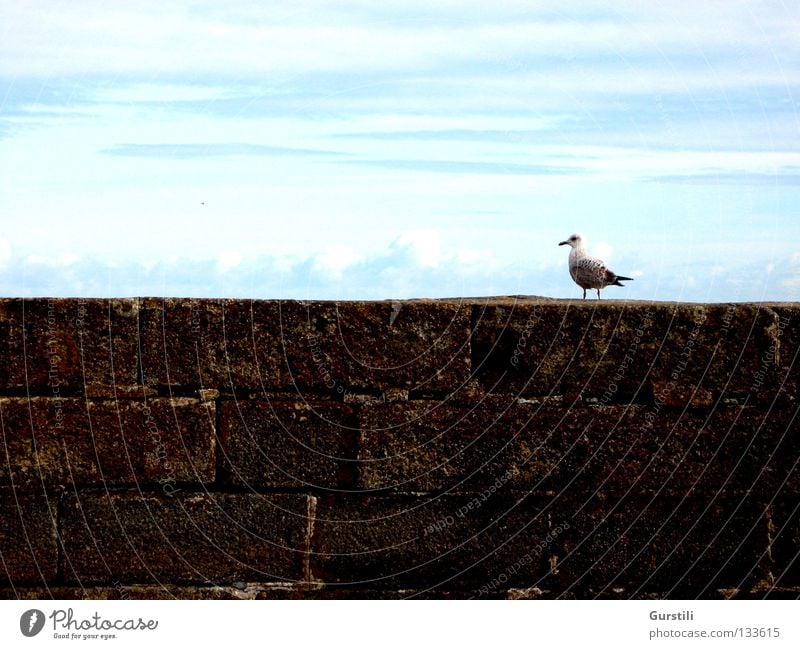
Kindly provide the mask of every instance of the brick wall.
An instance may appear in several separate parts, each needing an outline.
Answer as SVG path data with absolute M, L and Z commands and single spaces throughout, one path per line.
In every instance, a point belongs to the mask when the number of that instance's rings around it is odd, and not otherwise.
M 0 424 L 0 596 L 76 598 L 315 598 L 488 597 L 492 598 L 793 597 L 800 595 L 800 487 L 798 415 L 800 304 L 691 305 L 500 298 L 403 302 L 328 302 L 147 299 L 0 300 Z

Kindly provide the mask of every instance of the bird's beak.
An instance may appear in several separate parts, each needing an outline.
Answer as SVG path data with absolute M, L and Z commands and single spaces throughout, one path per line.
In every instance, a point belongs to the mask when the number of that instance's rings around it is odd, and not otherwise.
M 564 245 L 568 245 L 569 242 L 567 241 L 563 241 L 558 244 L 559 246 Z

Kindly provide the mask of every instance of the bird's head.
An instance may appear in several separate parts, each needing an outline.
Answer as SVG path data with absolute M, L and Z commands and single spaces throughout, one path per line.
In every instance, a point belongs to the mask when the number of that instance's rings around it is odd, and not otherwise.
M 573 248 L 581 247 L 582 243 L 582 238 L 580 234 L 573 234 L 566 240 L 559 243 L 558 245 L 568 245 Z

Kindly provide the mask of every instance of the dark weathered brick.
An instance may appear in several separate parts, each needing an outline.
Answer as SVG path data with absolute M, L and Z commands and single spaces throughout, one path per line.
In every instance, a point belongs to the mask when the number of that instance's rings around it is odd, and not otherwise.
M 51 390 L 54 395 L 79 392 L 91 386 L 126 386 L 137 384 L 137 323 L 139 304 L 138 299 L 55 299 L 38 298 L 34 299 L 0 299 L 0 321 L 3 332 L 4 360 L 0 377 L 6 387 L 23 388 L 41 393 Z
M 215 422 L 214 405 L 187 398 L 111 401 L 74 398 L 56 399 L 35 397 L 0 399 L 4 434 L 8 450 L 8 461 L 0 467 L 0 480 L 17 484 L 114 484 L 140 482 L 211 482 L 215 475 Z
M 138 583 L 211 582 L 229 584 L 235 581 L 298 581 L 304 579 L 307 552 L 308 500 L 305 496 L 236 494 L 177 494 L 170 497 L 131 493 L 70 495 L 65 501 L 61 526 L 65 560 L 64 569 L 66 581 L 86 584 L 118 581 L 123 584 Z
M 597 489 L 621 495 L 629 492 L 683 495 L 698 493 L 714 494 L 724 491 L 746 492 L 752 490 L 768 493 L 782 483 L 785 489 L 798 489 L 798 480 L 787 481 L 792 464 L 800 452 L 800 438 L 790 429 L 791 413 L 785 410 L 776 410 L 770 413 L 750 406 L 718 406 L 711 411 L 659 409 L 652 406 L 613 406 L 588 408 L 584 417 L 592 422 L 585 430 L 588 460 L 576 478 L 575 487 L 589 493 Z
M 43 485 L 47 487 L 73 482 L 78 483 L 95 482 L 100 480 L 85 400 L 77 398 L 61 398 L 57 399 L 41 397 L 21 398 L 0 398 L 0 409 L 3 419 L 3 430 L 8 452 L 7 460 L 0 468 L 0 478 L 4 482 L 29 488 Z M 118 462 L 120 458 L 115 456 L 114 461 Z
M 0 559 L 0 583 L 21 584 L 30 583 L 47 584 L 57 578 L 58 558 L 56 540 L 56 515 L 58 503 L 57 497 L 19 493 L 17 489 L 0 487 Z
M 199 386 L 229 390 L 237 388 L 266 389 L 294 388 L 313 389 L 341 397 L 353 387 L 443 390 L 457 388 L 469 375 L 469 339 L 470 307 L 429 302 L 408 302 L 390 325 L 391 302 L 285 302 L 218 300 L 150 300 L 142 302 L 142 344 L 144 381 L 149 385 Z
M 796 304 L 770 304 L 769 309 L 775 313 L 775 321 L 770 331 L 772 341 L 777 352 L 773 357 L 769 355 L 773 346 L 771 343 L 762 354 L 762 363 L 758 370 L 762 371 L 767 375 L 765 381 L 776 388 L 778 400 L 783 404 L 793 406 L 797 405 L 797 396 L 800 392 L 800 307 Z M 768 391 L 765 396 L 771 397 L 772 393 Z M 757 379 L 762 375 L 757 371 Z
M 110 586 L 72 586 L 0 588 L 0 600 L 7 599 L 31 600 L 36 599 L 82 600 L 226 600 L 281 599 L 299 599 L 314 598 L 320 590 L 317 586 L 292 583 L 239 583 L 235 585 L 225 586 L 158 584 L 138 584 L 128 585 L 117 581 Z
M 265 588 L 258 591 L 255 596 L 256 600 L 290 599 L 317 600 L 402 600 L 406 599 L 437 600 L 459 600 L 468 599 L 474 596 L 474 591 L 470 590 L 460 591 L 425 589 L 389 589 L 350 587 L 334 587 L 329 586 L 313 588 Z
M 141 346 L 143 379 L 146 385 L 170 385 L 196 388 L 229 390 L 241 387 L 273 387 L 281 385 L 281 358 L 273 350 L 277 349 L 278 335 L 277 303 L 228 300 L 149 298 L 142 301 L 141 318 Z M 266 325 L 267 332 L 260 328 L 262 324 Z
M 251 487 L 290 488 L 350 488 L 354 487 L 355 465 L 356 423 L 351 407 L 334 402 L 282 401 L 224 401 L 220 412 L 221 446 L 225 482 Z
M 651 498 L 632 495 L 625 498 L 592 497 L 570 515 L 573 503 L 556 503 L 553 507 L 569 520 L 569 529 L 552 544 L 556 562 L 553 573 L 534 585 L 583 597 L 590 597 L 623 587 L 631 598 L 648 592 L 662 592 L 672 598 L 710 597 L 720 587 L 749 588 L 763 580 L 769 572 L 769 563 L 765 555 L 767 544 L 767 520 L 764 506 L 751 498 L 698 497 L 690 498 L 663 497 Z
M 490 398 L 472 406 L 454 407 L 432 401 L 363 406 L 361 420 L 360 483 L 363 488 L 413 492 L 480 491 L 494 486 L 499 491 L 509 490 L 569 492 L 577 497 L 601 489 L 611 493 L 657 493 L 679 495 L 694 492 L 765 490 L 781 488 L 795 493 L 800 486 L 796 474 L 790 475 L 800 448 L 793 411 L 776 409 L 769 413 L 750 406 L 719 406 L 712 412 L 685 411 L 641 405 L 580 406 L 568 408 L 550 404 L 516 404 Z
M 621 367 L 626 354 L 630 354 L 624 373 L 614 381 L 617 386 L 612 399 L 629 398 L 646 390 L 645 381 L 656 350 L 652 346 L 654 316 L 646 314 L 644 305 L 634 308 L 611 303 L 600 308 L 592 304 L 552 301 L 521 301 L 510 304 L 496 304 L 492 302 L 476 310 L 476 325 L 473 340 L 473 366 L 484 385 L 496 392 L 506 392 L 518 395 L 545 395 L 556 394 L 602 396 Z
M 514 490 L 547 490 L 562 489 L 572 480 L 586 461 L 586 446 L 583 440 L 584 421 L 577 421 L 579 413 L 562 408 L 532 404 L 514 404 L 503 400 L 487 399 L 470 407 L 454 407 L 434 401 L 426 401 L 366 406 L 362 409 L 360 455 L 361 487 L 368 489 L 391 489 L 407 492 L 471 491 L 497 493 Z
M 0 300 L 0 512 L 3 597 L 240 599 L 561 598 L 795 598 L 800 587 L 797 495 L 800 491 L 797 390 L 800 371 L 800 307 L 795 304 L 715 305 L 499 298 L 402 302 L 316 302 L 145 298 L 126 300 Z
M 660 310 L 655 328 L 659 350 L 651 375 L 654 397 L 674 406 L 692 405 L 711 406 L 717 399 L 748 396 L 753 387 L 753 375 L 757 370 L 762 350 L 769 344 L 767 332 L 775 318 L 772 312 L 757 305 L 720 305 L 675 305 L 671 311 Z
M 745 396 L 751 393 L 762 356 L 769 349 L 776 320 L 775 312 L 757 305 L 703 305 L 648 303 L 630 305 L 562 302 L 521 302 L 511 305 L 491 305 L 479 310 L 473 343 L 473 364 L 485 386 L 492 385 L 494 390 L 527 395 L 561 394 L 599 399 L 606 403 L 648 400 L 654 394 L 671 406 L 695 405 L 709 406 L 719 397 Z M 766 381 L 761 389 L 774 392 L 776 388 L 774 381 Z
M 774 585 L 780 587 L 800 587 L 800 501 L 796 498 L 787 499 L 782 498 L 770 507 L 770 537 L 771 541 L 770 556 L 773 563 L 772 572 L 775 581 Z
M 0 600 L 40 600 L 57 599 L 70 600 L 93 599 L 114 599 L 109 588 L 94 588 L 84 589 L 75 587 L 53 586 L 43 586 L 29 587 L 23 586 L 21 587 L 6 587 L 0 588 Z
M 433 391 L 452 390 L 466 381 L 470 371 L 469 333 L 471 308 L 466 305 L 420 301 L 404 302 L 396 316 L 392 320 L 392 302 L 370 302 L 318 303 L 301 307 L 293 305 L 284 311 L 284 317 L 292 336 L 287 346 L 289 371 L 292 383 L 302 386 L 322 386 L 337 391 L 346 390 L 351 386 L 376 389 L 396 388 Z
M 716 599 L 751 600 L 796 600 L 800 599 L 800 588 L 796 587 L 782 588 L 784 587 L 770 587 L 765 585 L 751 589 L 720 589 L 716 595 Z
M 488 505 L 464 496 L 430 498 L 390 497 L 325 496 L 319 499 L 313 540 L 312 575 L 326 583 L 373 589 L 414 588 L 479 591 L 495 579 L 511 585 L 542 578 L 548 570 L 548 519 L 541 502 L 534 499 L 497 498 Z

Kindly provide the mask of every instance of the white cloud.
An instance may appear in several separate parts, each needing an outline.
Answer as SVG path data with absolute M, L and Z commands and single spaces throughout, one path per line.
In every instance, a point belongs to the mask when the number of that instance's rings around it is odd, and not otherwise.
M 163 260 L 196 275 L 192 264 L 201 260 L 211 283 L 190 284 L 200 293 L 253 276 L 285 279 L 288 292 L 303 290 L 311 267 L 320 286 L 346 274 L 349 296 L 380 295 L 394 285 L 398 294 L 455 293 L 449 281 L 463 279 L 465 293 L 493 282 L 505 293 L 509 282 L 541 287 L 540 278 L 552 278 L 553 293 L 574 291 L 566 271 L 566 251 L 555 246 L 575 228 L 606 240 L 587 248 L 623 274 L 667 282 L 665 268 L 677 269 L 668 289 L 704 296 L 708 270 L 722 258 L 750 259 L 760 269 L 776 254 L 774 287 L 800 263 L 791 211 L 800 163 L 796 117 L 791 100 L 800 72 L 792 63 L 800 51 L 793 11 L 731 0 L 698 3 L 570 2 L 407 0 L 397 6 L 362 0 L 267 4 L 142 0 L 124 4 L 85 0 L 79 14 L 67 2 L 0 2 L 0 70 L 14 78 L 4 105 L 10 109 L 0 129 L 0 213 L 21 215 L 5 232 L 25 272 L 68 281 L 51 267 L 76 263 L 64 251 L 82 255 L 72 271 L 88 274 L 92 261 L 119 260 L 120 268 L 150 269 L 143 281 L 174 281 Z M 236 144 L 337 151 L 338 156 L 193 157 L 161 155 L 146 159 L 97 154 L 121 144 Z M 649 181 L 698 176 L 720 179 L 713 191 L 690 183 L 679 187 Z M 737 185 L 741 173 L 777 181 L 764 192 Z M 723 255 L 709 248 L 712 220 L 724 225 Z M 775 234 L 766 233 L 755 213 L 775 214 Z M 687 264 L 698 283 L 693 292 L 682 286 Z M 498 174 L 502 165 L 527 167 L 532 173 Z M 279 231 L 280 237 L 242 237 L 242 232 Z M 717 297 L 731 295 L 728 282 L 716 281 Z M 382 283 L 383 269 L 392 268 L 398 283 Z M 655 281 L 631 283 L 630 294 Z M 615 263 L 611 241 L 626 259 Z M 445 171 L 423 163 L 454 163 Z M 0 247 L 0 265 L 13 258 Z M 190 100 L 207 106 L 169 106 Z M 223 218 L 227 226 L 206 236 Z M 116 228 L 103 227 L 112 212 Z
M 294 267 L 302 263 L 303 261 L 302 257 L 279 254 L 271 258 L 271 266 L 274 271 L 279 274 L 285 274 L 291 272 Z
M 10 243 L 4 239 L 0 239 L 0 269 L 6 268 L 9 264 L 11 260 L 12 255 L 12 251 Z
M 64 268 L 75 264 L 82 259 L 79 255 L 71 253 L 62 253 L 55 256 L 49 256 L 37 254 L 30 254 L 25 257 L 25 264 L 33 266 L 48 266 Z
M 64 267 L 72 265 L 80 261 L 80 256 L 72 253 L 63 253 L 54 259 L 54 265 L 60 267 Z
M 614 249 L 607 241 L 599 241 L 589 249 L 590 254 L 597 257 L 606 262 L 609 262 L 613 256 Z
M 460 249 L 456 256 L 456 271 L 463 274 L 476 275 L 487 275 L 497 271 L 503 267 L 503 262 L 495 256 L 491 250 L 481 249 Z
M 497 131 L 510 133 L 514 131 L 543 131 L 559 127 L 564 121 L 563 117 L 551 115 L 497 115 L 475 114 L 466 115 L 452 114 L 445 115 L 429 114 L 399 114 L 395 113 L 377 114 L 370 113 L 362 116 L 355 122 L 350 118 L 329 122 L 335 129 L 350 134 L 382 132 L 388 132 L 395 135 L 425 133 L 434 134 L 441 131 Z
M 242 261 L 242 256 L 240 252 L 236 251 L 224 251 L 218 256 L 217 267 L 218 272 L 224 273 L 240 265 Z
M 345 269 L 354 264 L 362 258 L 348 245 L 334 244 L 326 247 L 318 254 L 314 257 L 314 268 L 320 271 L 329 273 L 336 277 L 340 277 Z
M 457 259 L 460 264 L 467 265 L 482 264 L 496 261 L 491 251 L 486 250 L 464 249 L 458 250 Z
M 430 268 L 437 267 L 442 259 L 442 256 L 439 233 L 434 230 L 423 229 L 408 232 L 399 237 L 398 242 L 401 246 L 406 246 L 411 248 L 419 264 Z
M 229 87 L 194 84 L 176 84 L 168 83 L 145 83 L 123 84 L 107 87 L 102 87 L 92 90 L 88 97 L 93 101 L 102 103 L 107 102 L 117 103 L 140 102 L 210 101 L 248 96 L 248 90 L 244 88 L 233 89 Z
M 331 70 L 422 70 L 477 62 L 504 65 L 515 73 L 523 71 L 530 55 L 547 56 L 549 61 L 563 62 L 592 53 L 622 61 L 628 69 L 638 53 L 654 54 L 668 72 L 682 64 L 679 57 L 670 62 L 669 51 L 687 52 L 724 47 L 736 48 L 732 64 L 739 67 L 749 63 L 757 71 L 757 54 L 769 62 L 776 51 L 788 58 L 797 51 L 797 19 L 786 11 L 723 3 L 712 8 L 667 2 L 657 8 L 648 3 L 646 13 L 632 3 L 609 9 L 606 2 L 540 6 L 538 12 L 522 2 L 494 3 L 489 11 L 484 3 L 402 3 L 399 8 L 368 7 L 366 3 L 303 3 L 303 8 L 251 7 L 249 3 L 228 2 L 223 11 L 186 2 L 138 2 L 134 5 L 85 0 L 79 13 L 68 3 L 48 3 L 4 2 L 0 11 L 0 22 L 5 28 L 0 50 L 0 73 L 41 75 L 150 72 L 194 74 L 203 73 L 250 75 L 279 72 L 317 72 Z M 719 60 L 703 69 L 704 83 L 744 83 Z M 615 76 L 623 89 L 640 83 L 637 69 Z M 581 61 L 577 67 L 589 71 L 584 81 L 591 82 L 595 69 Z M 610 75 L 597 83 L 614 80 Z
M 576 171 L 581 170 L 598 173 L 624 176 L 653 177 L 660 175 L 689 176 L 696 174 L 707 174 L 712 181 L 716 175 L 737 174 L 764 174 L 778 179 L 784 171 L 796 172 L 800 167 L 800 156 L 797 152 L 776 150 L 746 151 L 655 150 L 629 147 L 605 146 L 550 146 L 537 149 L 543 160 L 564 158 L 563 166 L 575 166 Z

